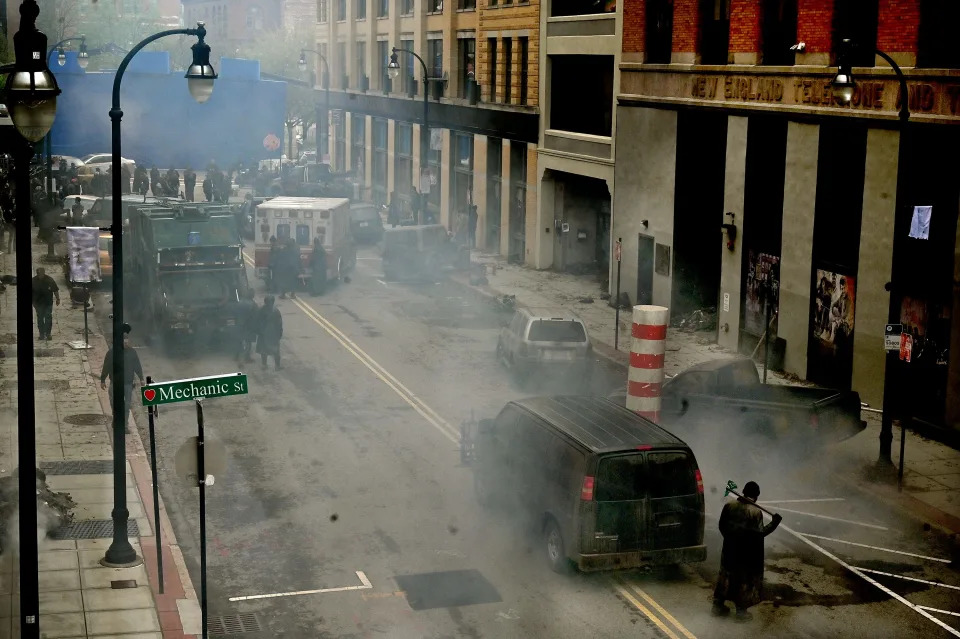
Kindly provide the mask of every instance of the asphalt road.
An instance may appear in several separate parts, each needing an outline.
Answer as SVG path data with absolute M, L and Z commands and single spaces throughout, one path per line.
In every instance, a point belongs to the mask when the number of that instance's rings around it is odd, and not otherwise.
M 207 435 L 222 440 L 228 452 L 228 469 L 208 491 L 208 597 L 211 617 L 253 612 L 261 630 L 242 637 L 659 637 L 947 637 L 951 634 L 923 615 L 927 613 L 960 634 L 960 617 L 911 608 L 893 595 L 930 608 L 960 613 L 958 590 L 873 573 L 854 574 L 847 566 L 960 586 L 955 565 L 933 560 L 951 558 L 951 541 L 831 480 L 826 456 L 795 462 L 782 450 L 759 475 L 739 478 L 739 460 L 713 458 L 709 445 L 696 450 L 707 485 L 709 561 L 664 572 L 561 576 L 548 571 L 537 536 L 475 505 L 469 468 L 461 465 L 455 435 L 462 419 L 495 415 L 505 402 L 525 394 L 494 359 L 495 336 L 510 314 L 454 283 L 423 284 L 383 282 L 374 250 L 362 250 L 355 277 L 321 297 L 278 301 L 284 320 L 283 371 L 262 370 L 258 361 L 241 367 L 250 377 L 250 395 L 205 401 Z M 783 513 L 784 525 L 766 540 L 766 594 L 749 624 L 710 616 L 711 588 L 718 567 L 720 539 L 715 527 L 727 479 L 761 481 L 762 500 L 799 500 L 769 506 Z M 157 428 L 161 491 L 197 587 L 199 582 L 197 491 L 180 483 L 174 471 L 175 450 L 196 431 L 194 406 L 182 404 L 162 408 Z M 200 348 L 174 357 L 139 344 L 145 371 L 159 381 L 236 371 L 231 354 Z M 625 372 L 602 360 L 590 388 L 546 388 L 547 392 L 605 393 L 623 383 Z M 299 593 L 269 598 L 235 599 L 276 593 Z M 136 417 L 146 439 L 144 414 Z M 875 579 L 888 593 L 862 578 Z

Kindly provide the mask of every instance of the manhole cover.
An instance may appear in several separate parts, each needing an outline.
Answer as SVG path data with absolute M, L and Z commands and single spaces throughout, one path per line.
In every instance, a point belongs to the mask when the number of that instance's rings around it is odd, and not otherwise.
M 113 460 L 75 460 L 73 461 L 46 461 L 40 463 L 40 469 L 48 475 L 76 475 L 99 474 L 113 474 Z
M 413 610 L 419 610 L 501 602 L 501 597 L 493 585 L 476 570 L 456 570 L 394 577 L 400 588 L 405 593 L 409 604 Z
M 113 522 L 110 518 L 103 520 L 88 520 L 69 524 L 61 527 L 50 533 L 50 537 L 55 540 L 99 539 L 113 537 Z M 130 519 L 127 523 L 127 537 L 140 537 L 140 532 L 136 520 Z
M 112 419 L 104 414 L 79 414 L 66 416 L 63 421 L 70 424 L 79 425 L 87 425 L 106 424 L 111 423 Z
M 208 619 L 207 628 L 209 634 L 219 636 L 255 632 L 261 632 L 261 627 L 255 613 L 244 613 L 240 614 L 211 617 Z

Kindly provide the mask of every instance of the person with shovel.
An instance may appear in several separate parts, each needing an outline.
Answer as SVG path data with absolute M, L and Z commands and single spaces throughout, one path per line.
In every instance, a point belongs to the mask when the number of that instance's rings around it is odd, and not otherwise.
M 770 513 L 756 504 L 760 492 L 759 485 L 751 480 L 744 487 L 742 495 L 737 495 L 737 500 L 727 502 L 723 507 L 719 521 L 719 528 L 723 538 L 720 569 L 713 599 L 713 614 L 726 615 L 730 612 L 725 603 L 729 599 L 736 605 L 736 618 L 740 621 L 748 621 L 753 617 L 748 608 L 759 603 L 763 579 L 764 559 L 763 539 L 777 528 L 783 518 L 778 514 Z M 762 511 L 772 515 L 771 524 L 763 525 Z M 728 492 L 734 492 L 728 483 Z

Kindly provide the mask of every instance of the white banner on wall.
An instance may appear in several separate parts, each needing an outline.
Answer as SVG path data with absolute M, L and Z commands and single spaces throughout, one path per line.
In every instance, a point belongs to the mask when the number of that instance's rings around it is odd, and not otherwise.
M 84 283 L 97 282 L 101 281 L 99 254 L 99 229 L 95 227 L 67 227 L 67 246 L 70 263 L 70 278 L 72 282 Z

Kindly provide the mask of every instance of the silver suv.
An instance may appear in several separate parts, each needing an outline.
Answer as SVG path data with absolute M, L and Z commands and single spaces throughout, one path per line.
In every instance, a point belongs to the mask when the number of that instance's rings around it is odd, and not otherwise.
M 555 375 L 562 376 L 571 375 L 588 383 L 592 374 L 593 350 L 585 325 L 579 317 L 571 313 L 557 309 L 523 308 L 516 311 L 509 325 L 501 330 L 497 347 L 497 356 L 504 365 L 513 370 L 519 381 L 523 383 L 535 377 Z

